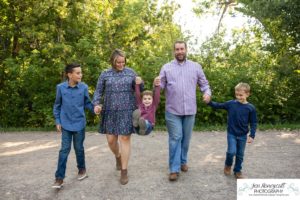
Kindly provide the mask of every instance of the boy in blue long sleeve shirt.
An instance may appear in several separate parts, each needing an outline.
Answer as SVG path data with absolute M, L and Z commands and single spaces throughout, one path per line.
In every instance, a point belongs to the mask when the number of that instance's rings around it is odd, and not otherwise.
M 225 175 L 231 175 L 231 167 L 233 163 L 233 159 L 235 155 L 235 163 L 233 171 L 236 178 L 243 178 L 242 172 L 241 172 L 244 155 L 245 148 L 247 143 L 252 143 L 254 139 L 257 125 L 257 121 L 256 110 L 254 106 L 246 100 L 250 94 L 250 86 L 246 83 L 239 83 L 235 88 L 235 94 L 236 100 L 231 100 L 224 103 L 211 102 L 207 104 L 216 109 L 223 109 L 227 110 L 228 114 L 227 131 L 227 150 L 224 171 Z M 250 125 L 250 134 L 248 137 L 247 135 L 249 131 L 249 123 Z
M 85 138 L 85 133 L 86 119 L 84 110 L 87 108 L 93 113 L 94 107 L 90 100 L 88 92 L 88 86 L 81 82 L 82 74 L 81 68 L 79 64 L 73 63 L 66 66 L 65 71 L 68 80 L 64 82 L 57 85 L 56 90 L 56 97 L 53 109 L 53 113 L 55 118 L 57 132 L 61 134 L 61 148 L 59 154 L 57 169 L 55 175 L 55 184 L 51 187 L 59 189 L 62 187 L 65 176 L 66 166 L 69 153 L 71 149 L 72 137 L 75 151 L 78 171 L 78 180 L 82 180 L 87 177 L 86 171 L 85 160 L 85 155 L 83 143 Z

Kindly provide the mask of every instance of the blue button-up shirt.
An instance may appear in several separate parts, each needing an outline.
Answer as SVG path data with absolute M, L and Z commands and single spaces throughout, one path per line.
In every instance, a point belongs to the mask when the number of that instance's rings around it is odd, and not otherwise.
M 53 108 L 53 113 L 55 118 L 56 124 L 60 124 L 64 129 L 71 131 L 79 131 L 86 127 L 86 119 L 84 109 L 86 108 L 90 110 L 94 113 L 92 104 L 89 97 L 88 90 L 88 86 L 80 81 L 77 85 L 73 87 L 69 86 L 68 81 L 66 81 L 57 85 L 56 90 L 56 97 L 55 102 Z
M 211 92 L 209 84 L 203 71 L 201 65 L 195 62 L 188 60 L 179 64 L 177 60 L 173 60 L 163 66 L 160 72 L 161 82 L 161 88 L 165 90 L 166 100 L 166 111 L 176 115 L 192 115 L 196 114 L 197 109 L 196 98 L 196 89 L 199 85 L 201 92 L 210 96 L 211 96 Z

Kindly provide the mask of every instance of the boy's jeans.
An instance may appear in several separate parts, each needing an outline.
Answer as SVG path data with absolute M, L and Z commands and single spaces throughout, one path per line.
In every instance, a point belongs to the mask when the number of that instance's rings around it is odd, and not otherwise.
M 152 123 L 147 120 L 145 120 L 146 126 L 146 128 L 145 135 L 149 135 L 153 129 L 154 128 L 152 124 L 150 124 Z M 135 128 L 137 127 L 134 127 L 134 131 L 137 133 L 139 133 L 140 129 L 139 127 Z
M 236 136 L 232 134 L 228 133 L 227 134 L 227 142 L 228 146 L 226 156 L 225 165 L 228 166 L 232 166 L 234 156 L 236 156 L 234 169 L 232 170 L 235 172 L 240 172 L 242 168 L 242 166 L 244 154 L 247 138 L 247 135 L 241 136 Z
M 165 116 L 169 137 L 169 167 L 170 173 L 175 173 L 180 171 L 181 164 L 182 165 L 187 163 L 187 157 L 189 146 L 190 140 L 192 133 L 193 128 L 195 119 L 195 115 L 185 115 L 181 116 L 172 114 L 168 112 L 165 112 Z
M 72 138 L 73 136 L 73 144 L 75 151 L 77 163 L 77 166 L 78 170 L 83 169 L 85 169 L 85 156 L 83 143 L 85 138 L 85 129 L 82 130 L 77 132 L 71 131 L 66 130 L 62 128 L 61 148 L 59 152 L 59 156 L 58 161 L 57 170 L 55 174 L 56 179 L 64 179 L 65 177 L 66 166 L 69 153 L 71 149 Z

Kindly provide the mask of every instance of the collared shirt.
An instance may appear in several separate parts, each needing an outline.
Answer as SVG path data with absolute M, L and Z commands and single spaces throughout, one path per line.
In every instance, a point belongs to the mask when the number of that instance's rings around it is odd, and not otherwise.
M 160 72 L 161 84 L 161 88 L 165 90 L 166 100 L 166 111 L 176 115 L 192 115 L 196 114 L 197 110 L 196 95 L 196 90 L 198 84 L 202 93 L 212 96 L 209 84 L 202 69 L 201 65 L 195 62 L 188 60 L 179 64 L 177 60 L 173 60 L 163 66 Z
M 88 92 L 88 86 L 80 81 L 76 86 L 72 87 L 69 86 L 68 81 L 65 82 L 61 83 L 56 86 L 56 97 L 55 102 L 53 108 L 53 113 L 55 118 L 56 124 L 60 124 L 63 128 L 69 131 L 79 131 L 86 127 L 86 119 L 84 109 L 87 108 L 94 114 L 93 106 L 90 100 Z

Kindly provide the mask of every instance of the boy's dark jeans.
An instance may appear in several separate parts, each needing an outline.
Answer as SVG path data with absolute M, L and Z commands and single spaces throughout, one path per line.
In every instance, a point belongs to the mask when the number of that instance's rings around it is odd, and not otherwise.
M 63 129 L 62 128 L 61 144 L 61 148 L 59 152 L 57 170 L 55 174 L 56 179 L 64 179 L 65 177 L 66 166 L 69 153 L 71 149 L 72 137 L 73 139 L 73 144 L 76 156 L 78 170 L 83 169 L 85 169 L 85 156 L 83 143 L 85 138 L 85 129 L 82 130 L 77 132 L 78 131 L 70 131 Z
M 226 156 L 225 165 L 228 166 L 232 166 L 234 156 L 236 157 L 233 171 L 236 172 L 240 172 L 242 168 L 243 159 L 244 155 L 245 148 L 247 140 L 247 135 L 241 136 L 236 136 L 232 134 L 228 133 L 227 134 L 227 144 L 228 144 Z

